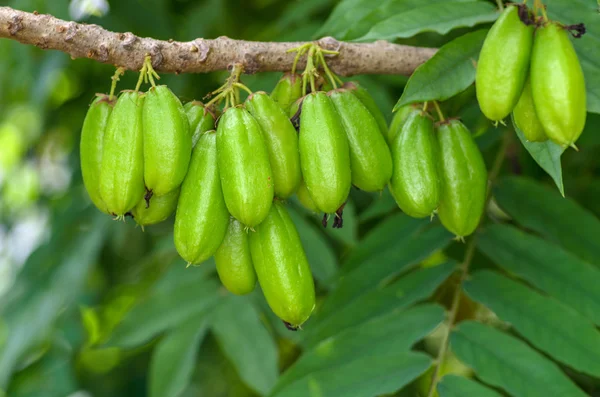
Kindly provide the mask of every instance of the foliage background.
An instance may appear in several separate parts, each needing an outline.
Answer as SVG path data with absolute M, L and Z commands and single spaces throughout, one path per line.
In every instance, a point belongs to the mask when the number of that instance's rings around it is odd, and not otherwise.
M 319 297 L 317 310 L 302 332 L 291 333 L 271 314 L 258 288 L 250 297 L 231 297 L 220 286 L 211 260 L 201 267 L 185 269 L 172 244 L 172 220 L 143 232 L 132 223 L 115 223 L 91 207 L 81 181 L 78 153 L 79 128 L 94 93 L 108 91 L 112 67 L 2 40 L 0 51 L 0 387 L 10 397 L 57 396 L 333 396 L 418 395 L 426 387 L 444 328 L 444 314 L 457 284 L 453 272 L 465 257 L 465 244 L 454 242 L 437 221 L 413 220 L 401 214 L 386 191 L 380 197 L 353 190 L 342 230 L 322 229 L 315 218 L 291 200 L 290 207 L 315 275 Z M 445 376 L 438 389 L 441 396 L 557 396 L 600 395 L 600 198 L 600 115 L 589 113 L 587 127 L 578 144 L 580 151 L 568 150 L 561 156 L 547 148 L 528 148 L 550 154 L 543 162 L 553 177 L 541 170 L 509 126 L 495 128 L 479 113 L 472 85 L 473 68 L 466 60 L 476 56 L 483 34 L 474 33 L 448 49 L 449 58 L 416 74 L 404 98 L 452 98 L 442 104 L 447 115 L 460 115 L 475 134 L 489 169 L 505 135 L 508 147 L 485 223 L 477 235 L 476 251 L 464 289 L 448 367 L 463 377 Z M 108 14 L 83 18 L 113 31 L 131 31 L 138 35 L 180 40 L 225 35 L 234 38 L 269 41 L 305 40 L 326 35 L 348 40 L 388 39 L 413 45 L 439 47 L 469 32 L 488 28 L 497 15 L 492 1 L 347 0 L 340 2 L 321 0 L 286 1 L 266 0 L 111 0 Z M 589 33 L 576 43 L 586 73 L 589 111 L 600 113 L 600 20 L 595 0 L 547 0 L 549 13 L 569 23 L 586 22 Z M 198 99 L 219 86 L 226 73 L 204 75 L 163 75 L 161 80 L 184 100 Z M 356 76 L 369 89 L 388 118 L 408 79 L 402 76 Z M 4 0 L 0 4 L 70 19 L 68 0 Z M 279 74 L 262 74 L 243 78 L 253 90 L 271 90 Z M 130 72 L 120 81 L 119 89 L 132 88 L 138 76 Z M 554 186 L 558 170 L 563 170 L 565 199 Z

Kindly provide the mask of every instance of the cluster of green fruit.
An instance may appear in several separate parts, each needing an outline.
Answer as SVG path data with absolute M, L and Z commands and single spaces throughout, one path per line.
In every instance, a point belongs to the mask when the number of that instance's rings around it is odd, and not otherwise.
M 549 139 L 563 147 L 573 146 L 583 130 L 586 118 L 586 93 L 584 77 L 577 55 L 569 38 L 569 30 L 575 30 L 574 37 L 579 37 L 586 31 L 583 25 L 564 26 L 555 21 L 549 21 L 543 7 L 536 8 L 536 12 L 531 12 L 524 4 L 508 6 L 492 27 L 485 40 L 479 58 L 476 76 L 476 91 L 481 110 L 490 120 L 501 121 L 512 112 L 515 123 L 529 141 L 539 142 Z M 541 16 L 537 16 L 538 10 Z

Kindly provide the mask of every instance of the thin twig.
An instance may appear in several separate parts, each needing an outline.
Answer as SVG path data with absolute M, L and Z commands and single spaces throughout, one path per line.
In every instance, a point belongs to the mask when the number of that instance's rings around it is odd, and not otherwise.
M 455 324 L 459 308 L 462 289 L 462 285 L 467 278 L 470 265 L 474 256 L 475 251 L 477 234 L 475 232 L 467 245 L 464 259 L 458 270 L 460 276 L 455 290 L 453 296 L 450 311 L 448 317 L 448 326 L 443 335 L 442 340 L 436 361 L 436 366 L 429 389 L 428 397 L 433 397 L 441 376 L 441 369 L 448 351 L 449 345 L 449 338 L 452 328 Z M 489 174 L 488 183 L 484 208 L 486 208 L 491 198 L 491 193 L 493 184 L 497 178 L 502 166 L 510 139 L 510 131 L 506 131 L 502 137 L 502 141 Z M 477 228 L 479 229 L 483 222 L 483 215 Z

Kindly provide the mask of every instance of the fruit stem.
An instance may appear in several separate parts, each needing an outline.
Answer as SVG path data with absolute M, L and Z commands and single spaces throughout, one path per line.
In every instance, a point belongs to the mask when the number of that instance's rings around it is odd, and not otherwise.
M 243 65 L 238 63 L 232 65 L 231 73 L 224 84 L 216 90 L 210 93 L 210 95 L 217 95 L 209 101 L 205 106 L 207 107 L 223 100 L 226 99 L 225 107 L 234 106 L 240 102 L 239 88 L 243 89 L 251 94 L 251 90 L 240 82 L 240 77 L 243 72 Z
M 303 78 L 303 95 L 306 95 L 307 91 L 306 89 L 309 81 L 310 81 L 311 92 L 316 92 L 315 80 L 316 68 L 314 63 L 315 53 L 315 47 L 311 44 L 309 51 L 308 49 L 307 61 L 305 69 L 302 74 Z
M 120 79 L 120 76 L 124 75 L 125 69 L 122 67 L 118 67 L 120 68 L 117 68 L 114 74 L 111 78 L 112 82 L 110 91 L 109 96 L 109 100 L 113 100 L 114 96 L 114 92 L 115 92 L 117 83 Z
M 334 73 L 331 71 L 326 62 L 324 55 L 324 50 L 320 48 L 317 49 L 317 54 L 325 72 L 325 73 L 329 79 L 334 89 L 338 88 L 337 87 L 337 84 Z
M 437 101 L 434 100 L 433 103 L 435 108 L 438 115 L 439 120 L 442 122 L 446 121 L 445 120 L 445 118 Z
M 503 11 L 504 9 L 504 5 L 502 0 L 496 0 L 496 1 L 499 11 Z
M 295 52 L 297 53 L 294 59 L 291 71 L 291 74 L 296 74 L 297 64 L 302 55 L 312 46 L 312 43 L 306 43 L 302 45 L 288 50 L 285 52 Z
M 467 278 L 470 265 L 474 256 L 477 235 L 476 231 L 467 245 L 463 262 L 457 270 L 461 274 L 454 292 L 450 310 L 448 317 L 448 326 L 444 333 L 436 361 L 436 366 L 429 389 L 428 397 L 433 397 L 436 391 L 437 385 L 441 377 L 441 369 L 445 359 L 449 346 L 449 339 L 452 328 L 455 324 L 461 299 L 462 285 Z M 505 158 L 510 138 L 509 132 L 505 132 L 499 149 L 497 153 L 489 175 L 484 208 L 487 208 L 491 197 L 492 186 L 497 178 Z M 483 216 L 477 228 L 478 230 L 483 222 Z M 437 101 L 434 102 L 437 108 Z
M 545 7 L 541 0 L 534 0 L 534 13 L 537 14 L 538 10 L 542 15 L 543 20 L 544 22 L 548 22 L 548 19 Z
M 146 63 L 145 61 L 140 71 L 140 73 L 137 84 L 136 83 L 135 91 L 138 92 L 145 78 L 147 67 Z

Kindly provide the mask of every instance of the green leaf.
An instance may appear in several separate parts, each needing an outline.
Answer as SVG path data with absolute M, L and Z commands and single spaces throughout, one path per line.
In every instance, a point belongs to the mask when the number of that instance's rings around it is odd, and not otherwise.
M 221 348 L 225 354 L 235 366 L 240 376 L 247 385 L 262 395 L 266 394 L 275 384 L 278 374 L 278 353 L 276 344 L 260 319 L 260 315 L 245 297 L 228 296 L 215 310 L 212 325 L 213 332 Z
M 549 140 L 542 142 L 528 142 L 522 131 L 517 126 L 514 120 L 514 116 L 511 112 L 511 120 L 516 133 L 519 139 L 525 148 L 534 160 L 547 174 L 551 176 L 560 192 L 564 198 L 564 186 L 562 176 L 561 157 L 566 148 L 564 148 L 557 144 Z
M 367 15 L 379 5 L 378 3 L 370 0 L 344 0 L 339 3 L 330 15 L 320 30 L 315 34 L 315 38 L 319 38 L 325 36 L 334 36 L 339 39 L 345 39 L 347 33 L 356 22 L 366 15 Z
M 498 265 L 510 272 L 524 279 L 534 286 L 544 291 L 583 314 L 596 324 L 600 324 L 600 270 L 556 246 L 541 239 L 523 232 L 514 227 L 499 224 L 490 226 L 478 237 L 478 248 Z
M 95 262 L 109 229 L 110 219 L 103 214 L 80 211 L 73 209 L 73 215 L 67 215 L 71 221 L 64 225 L 58 221 L 66 229 L 56 238 L 51 239 L 49 243 L 40 247 L 26 263 L 24 268 L 17 278 L 14 288 L 2 299 L 7 301 L 1 311 L 0 333 L 8 332 L 0 338 L 0 388 L 6 388 L 11 375 L 18 363 L 33 345 L 38 344 L 48 337 L 52 327 L 62 310 L 73 302 L 83 287 L 90 269 Z M 34 275 L 36 267 L 44 277 Z M 49 253 L 44 264 L 42 253 Z M 86 232 L 79 232 L 82 228 Z M 75 234 L 72 230 L 79 230 Z
M 406 275 L 385 288 L 369 292 L 355 300 L 351 305 L 347 305 L 325 317 L 318 317 L 317 321 L 311 322 L 303 334 L 303 346 L 313 346 L 317 343 L 350 327 L 364 322 L 389 312 L 401 310 L 430 297 L 437 288 L 453 271 L 457 267 L 454 261 L 431 268 L 420 269 Z
M 319 371 L 312 373 L 308 376 L 297 381 L 271 396 L 276 397 L 304 397 L 308 396 L 331 397 L 357 397 L 372 396 L 392 393 L 400 389 L 424 373 L 431 364 L 431 358 L 422 353 L 406 352 L 395 352 L 389 351 L 381 355 L 367 357 L 362 360 L 347 362 L 337 367 Z
M 452 97 L 468 88 L 475 80 L 475 62 L 478 57 L 483 42 L 487 34 L 487 30 L 480 30 L 468 33 L 453 40 L 441 47 L 435 55 L 416 69 L 410 78 L 400 98 L 395 106 L 394 111 L 400 107 L 411 103 L 435 100 L 441 101 Z
M 456 28 L 463 27 L 471 27 L 477 24 L 495 21 L 498 16 L 496 8 L 490 2 L 478 1 L 469 2 L 459 1 L 446 1 L 442 3 L 433 4 L 425 3 L 421 6 L 392 16 L 374 25 L 367 34 L 361 37 L 355 41 L 393 40 L 401 38 L 407 38 L 423 32 L 435 32 L 443 35 Z
M 360 221 L 363 222 L 371 220 L 388 214 L 398 208 L 398 206 L 393 197 L 390 193 L 388 189 L 384 189 L 380 196 L 375 197 L 373 201 L 364 211 L 360 213 L 359 218 Z
M 426 226 L 430 224 L 430 220 L 416 219 L 408 216 L 402 213 L 397 213 L 383 220 L 374 227 L 350 252 L 347 256 L 342 267 L 342 271 L 347 273 L 352 270 L 361 265 L 364 261 L 369 259 L 374 253 L 386 250 L 393 250 L 399 241 L 399 236 L 403 239 L 407 239 L 422 232 Z
M 461 323 L 451 337 L 452 348 L 457 357 L 476 372 L 477 376 L 485 382 L 506 389 L 511 395 L 533 397 L 582 397 L 586 396 L 565 374 L 561 372 L 558 366 L 523 342 L 500 331 L 478 323 L 469 321 Z
M 454 375 L 445 375 L 437 387 L 440 397 L 464 397 L 468 396 L 487 397 L 501 397 L 501 395 L 495 391 L 487 387 L 470 379 Z
M 213 279 L 206 279 L 207 269 L 214 268 L 208 262 L 199 267 L 186 268 L 181 261 L 176 261 L 168 272 L 152 289 L 147 297 L 135 306 L 115 329 L 106 344 L 112 346 L 131 348 L 143 344 L 160 333 L 177 326 L 193 318 L 198 318 L 215 306 L 220 299 L 219 290 L 220 284 Z
M 492 271 L 479 271 L 465 284 L 465 289 L 471 298 L 483 304 L 494 312 L 503 320 L 509 323 L 525 338 L 534 346 L 560 361 L 579 371 L 596 377 L 600 377 L 600 334 L 592 324 L 575 312 L 549 297 L 543 296 L 520 283 L 511 280 Z
M 434 252 L 444 248 L 451 240 L 451 235 L 440 226 L 423 229 L 420 233 L 407 236 L 403 236 L 394 231 L 393 237 L 397 238 L 393 245 L 377 251 L 372 251 L 370 256 L 357 267 L 341 277 L 336 287 L 331 293 L 315 317 L 325 317 L 338 310 L 345 305 L 351 304 L 354 299 L 364 294 L 428 257 Z
M 587 31 L 580 39 L 573 39 L 572 41 L 579 58 L 585 76 L 587 92 L 586 91 L 587 107 L 587 111 L 595 113 L 600 113 L 600 52 L 596 49 L 600 48 L 600 15 L 598 11 L 599 4 L 591 0 L 547 0 L 543 3 L 547 6 L 547 12 L 550 19 L 557 20 L 566 25 L 584 23 Z
M 203 316 L 200 320 L 192 319 L 179 327 L 173 330 L 160 341 L 153 351 L 149 373 L 149 389 L 150 397 L 178 397 L 189 384 L 195 364 L 198 349 L 208 329 L 206 320 Z
M 289 207 L 289 213 L 298 231 L 315 279 L 325 288 L 329 287 L 337 272 L 337 261 L 335 253 L 321 231 L 318 230 L 314 225 L 309 222 L 300 214 L 291 207 Z
M 592 213 L 582 207 L 573 200 L 564 198 L 544 184 L 522 177 L 511 177 L 502 179 L 494 190 L 494 196 L 499 206 L 511 216 L 517 222 L 525 228 L 533 230 L 553 242 L 561 246 L 594 265 L 600 266 L 600 220 Z
M 345 330 L 339 334 L 322 342 L 302 355 L 300 359 L 282 375 L 273 391 L 272 395 L 279 396 L 297 395 L 322 374 L 329 373 L 331 377 L 330 381 L 335 384 L 335 390 L 339 389 L 339 395 L 348 395 L 340 391 L 349 386 L 348 379 L 357 380 L 356 367 L 355 363 L 367 362 L 391 354 L 406 353 L 411 346 L 432 331 L 444 319 L 444 310 L 438 305 L 423 305 L 403 312 L 398 310 L 392 311 L 385 315 Z M 362 394 L 350 394 L 354 395 L 377 395 L 385 392 L 367 391 L 381 382 L 391 382 L 390 377 L 396 377 L 391 373 L 381 373 L 381 378 L 376 377 L 370 380 L 365 377 L 360 379 L 361 384 L 356 387 L 364 388 Z M 396 389 L 387 389 L 390 393 Z M 313 395 L 305 391 L 305 395 Z

